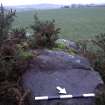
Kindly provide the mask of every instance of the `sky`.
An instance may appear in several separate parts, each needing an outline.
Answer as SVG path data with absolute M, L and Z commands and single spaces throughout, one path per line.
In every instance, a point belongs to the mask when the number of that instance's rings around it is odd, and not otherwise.
M 0 4 L 2 2 L 3 5 L 9 5 L 7 6 L 14 5 L 12 6 L 19 5 L 32 4 L 39 4 L 44 3 L 57 4 L 63 4 L 67 5 L 75 3 L 78 4 L 92 4 L 90 3 L 100 4 L 105 3 L 105 0 L 0 0 Z

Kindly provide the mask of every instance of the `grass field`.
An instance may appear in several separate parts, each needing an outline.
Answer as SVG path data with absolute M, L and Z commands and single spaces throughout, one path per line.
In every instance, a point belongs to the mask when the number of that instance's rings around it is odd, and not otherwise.
M 39 10 L 35 11 L 37 10 L 30 11 L 20 12 L 17 13 L 17 17 L 15 23 L 14 23 L 16 28 L 18 26 L 24 26 L 22 27 L 28 26 L 33 23 L 33 15 L 37 12 L 39 17 L 40 17 L 40 19 L 46 20 L 50 20 L 55 19 L 56 25 L 56 26 L 61 28 L 61 32 L 60 36 L 64 38 L 77 40 L 78 39 L 82 39 L 80 38 L 84 39 L 89 38 L 99 33 L 104 32 L 105 32 L 105 8 L 77 8 L 79 9 L 75 8 L 71 8 L 73 9 L 62 9 L 46 10 Z

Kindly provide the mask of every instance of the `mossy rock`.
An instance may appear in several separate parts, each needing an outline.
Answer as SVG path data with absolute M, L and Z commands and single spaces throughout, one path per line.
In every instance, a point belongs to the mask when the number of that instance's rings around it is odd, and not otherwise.
M 63 39 L 58 39 L 55 44 L 55 48 L 54 46 L 53 50 L 58 50 L 62 51 L 67 52 L 70 54 L 74 54 L 72 55 L 78 54 L 78 47 L 76 43 L 76 42 Z
M 54 48 L 51 50 L 59 51 L 63 51 L 68 53 L 72 55 L 74 55 L 78 54 L 78 51 L 71 47 L 67 47 L 66 45 L 58 43 L 59 44 L 56 44 Z
M 20 52 L 19 53 L 19 57 L 23 60 L 28 60 L 33 58 L 33 54 L 31 52 L 27 51 L 22 51 Z

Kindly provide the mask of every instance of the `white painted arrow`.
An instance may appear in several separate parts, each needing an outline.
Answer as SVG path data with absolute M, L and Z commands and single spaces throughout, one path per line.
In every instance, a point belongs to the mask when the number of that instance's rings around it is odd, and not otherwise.
M 59 87 L 61 86 L 57 86 L 56 89 L 59 90 L 59 94 L 67 94 L 66 89 L 64 88 Z

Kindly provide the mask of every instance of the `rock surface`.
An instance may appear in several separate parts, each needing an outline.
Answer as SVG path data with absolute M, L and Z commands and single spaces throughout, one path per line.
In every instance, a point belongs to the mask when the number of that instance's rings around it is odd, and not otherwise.
M 76 44 L 77 43 L 71 40 L 59 39 L 55 42 L 58 44 L 62 44 L 66 46 L 68 48 L 72 48 L 78 51 L 79 49 L 78 45 Z
M 81 98 L 66 100 L 67 101 L 63 100 L 43 101 L 35 101 L 34 98 L 36 96 L 55 96 L 59 95 L 57 90 L 56 87 L 59 86 L 60 86 L 66 89 L 67 90 L 67 94 L 77 95 L 81 94 L 94 92 L 97 85 L 104 82 L 100 78 L 99 74 L 92 69 L 87 59 L 84 58 L 76 55 L 77 56 L 70 55 L 67 53 L 62 52 L 64 51 L 58 51 L 42 50 L 41 52 L 40 50 L 40 55 L 32 61 L 30 69 L 23 75 L 22 82 L 24 89 L 30 89 L 31 91 L 31 95 L 29 99 L 31 104 L 32 105 L 94 105 L 94 99 L 90 98 L 86 98 L 86 99 Z

